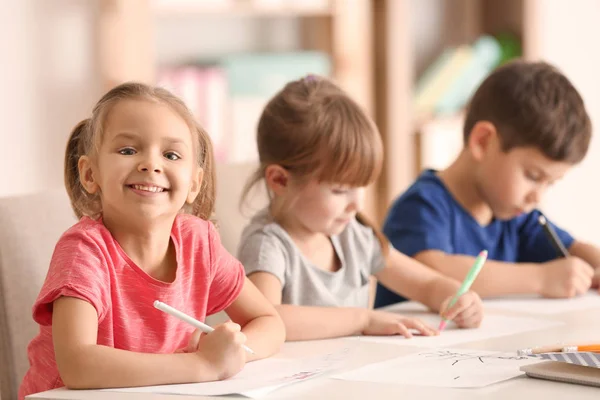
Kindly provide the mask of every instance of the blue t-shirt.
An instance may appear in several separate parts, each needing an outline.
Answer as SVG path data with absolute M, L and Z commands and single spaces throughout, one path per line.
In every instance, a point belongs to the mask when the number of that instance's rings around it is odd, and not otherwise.
M 476 256 L 484 249 L 488 249 L 488 259 L 514 263 L 521 262 L 530 262 L 541 263 L 557 258 L 557 253 L 537 220 L 541 214 L 538 210 L 507 220 L 493 219 L 487 226 L 481 226 L 454 198 L 433 170 L 425 170 L 406 192 L 395 201 L 388 214 L 382 231 L 397 250 L 411 257 L 424 250 L 439 250 L 449 254 Z M 402 301 L 406 299 L 378 284 L 375 307 L 380 307 Z M 552 225 L 568 250 L 574 240 L 568 233 Z

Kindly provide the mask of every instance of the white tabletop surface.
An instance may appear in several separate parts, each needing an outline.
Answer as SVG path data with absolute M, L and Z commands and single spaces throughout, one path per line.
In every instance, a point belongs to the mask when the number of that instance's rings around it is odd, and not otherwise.
M 337 380 L 324 376 L 281 388 L 267 395 L 264 399 L 329 399 L 333 398 L 348 399 L 428 399 L 443 400 L 480 398 L 484 396 L 488 399 L 504 399 L 539 398 L 546 400 L 564 400 L 568 396 L 579 400 L 592 399 L 597 400 L 600 393 L 599 388 L 530 378 L 522 376 L 482 388 L 472 389 L 464 389 L 383 384 Z M 489 314 L 533 317 L 563 321 L 563 325 L 539 331 L 533 331 L 452 346 L 454 348 L 465 348 L 485 350 L 510 351 L 544 344 L 563 343 L 577 343 L 597 341 L 600 335 L 600 308 L 555 315 L 537 315 L 496 310 L 485 311 Z M 368 342 L 348 338 L 328 340 L 286 343 L 279 356 L 288 357 L 303 357 L 330 352 L 335 347 L 349 347 L 353 349 L 344 369 L 352 369 L 369 363 L 381 361 L 422 350 L 422 348 Z M 212 398 L 157 394 L 89 391 L 71 391 L 63 389 L 57 389 L 30 396 L 27 399 L 78 399 L 91 400 L 108 398 L 118 400 L 162 400 Z M 225 398 L 246 398 L 242 396 L 228 396 Z

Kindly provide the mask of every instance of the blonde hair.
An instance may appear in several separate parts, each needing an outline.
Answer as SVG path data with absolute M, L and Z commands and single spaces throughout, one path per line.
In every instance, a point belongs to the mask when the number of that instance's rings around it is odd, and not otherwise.
M 98 217 L 102 211 L 101 203 L 98 194 L 91 194 L 85 190 L 80 181 L 78 163 L 81 156 L 91 156 L 95 155 L 102 138 L 107 117 L 113 106 L 122 100 L 143 100 L 165 104 L 171 107 L 178 115 L 184 119 L 197 139 L 195 144 L 197 155 L 198 166 L 203 169 L 203 178 L 200 191 L 193 204 L 184 206 L 182 210 L 206 220 L 210 219 L 214 211 L 215 193 L 215 184 L 213 150 L 211 141 L 207 133 L 194 118 L 191 112 L 181 100 L 165 89 L 134 82 L 128 82 L 115 87 L 105 94 L 94 107 L 91 117 L 84 120 L 77 124 L 70 135 L 65 152 L 64 177 L 66 189 L 70 199 L 72 208 L 79 219 L 83 216 Z
M 264 178 L 266 169 L 269 165 L 276 164 L 288 170 L 297 178 L 308 179 L 316 178 L 320 182 L 328 182 L 353 186 L 365 186 L 376 180 L 382 168 L 383 156 L 383 147 L 378 129 L 362 108 L 334 83 L 324 78 L 310 75 L 302 79 L 289 83 L 269 101 L 262 113 L 258 124 L 257 143 L 260 166 L 245 186 L 242 197 L 243 203 L 252 188 Z

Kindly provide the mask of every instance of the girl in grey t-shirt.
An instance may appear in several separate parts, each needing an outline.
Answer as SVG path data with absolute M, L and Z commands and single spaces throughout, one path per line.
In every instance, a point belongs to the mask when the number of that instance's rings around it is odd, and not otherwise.
M 484 317 L 480 297 L 472 291 L 466 293 L 450 308 L 445 307 L 457 291 L 460 283 L 437 272 L 392 248 L 378 231 L 359 214 L 361 199 L 366 186 L 375 181 L 381 171 L 383 148 L 378 130 L 372 121 L 346 93 L 327 79 L 310 75 L 302 79 L 287 84 L 266 106 L 259 121 L 257 141 L 261 166 L 246 187 L 245 194 L 257 183 L 264 181 L 271 198 L 268 207 L 257 213 L 243 232 L 237 255 L 245 267 L 247 276 L 269 300 L 277 306 L 286 326 L 288 340 L 318 339 L 358 334 L 411 336 L 411 328 L 424 335 L 436 335 L 438 331 L 417 319 L 370 309 L 370 277 L 374 276 L 386 286 L 405 297 L 422 303 L 462 327 L 478 327 Z

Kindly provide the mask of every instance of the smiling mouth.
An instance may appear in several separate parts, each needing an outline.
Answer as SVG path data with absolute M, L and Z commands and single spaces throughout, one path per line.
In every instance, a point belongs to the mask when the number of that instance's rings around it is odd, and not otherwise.
M 159 193 L 163 192 L 168 191 L 168 189 L 156 186 L 151 186 L 136 184 L 132 184 L 134 185 L 126 185 L 130 188 L 141 191 L 153 193 Z

